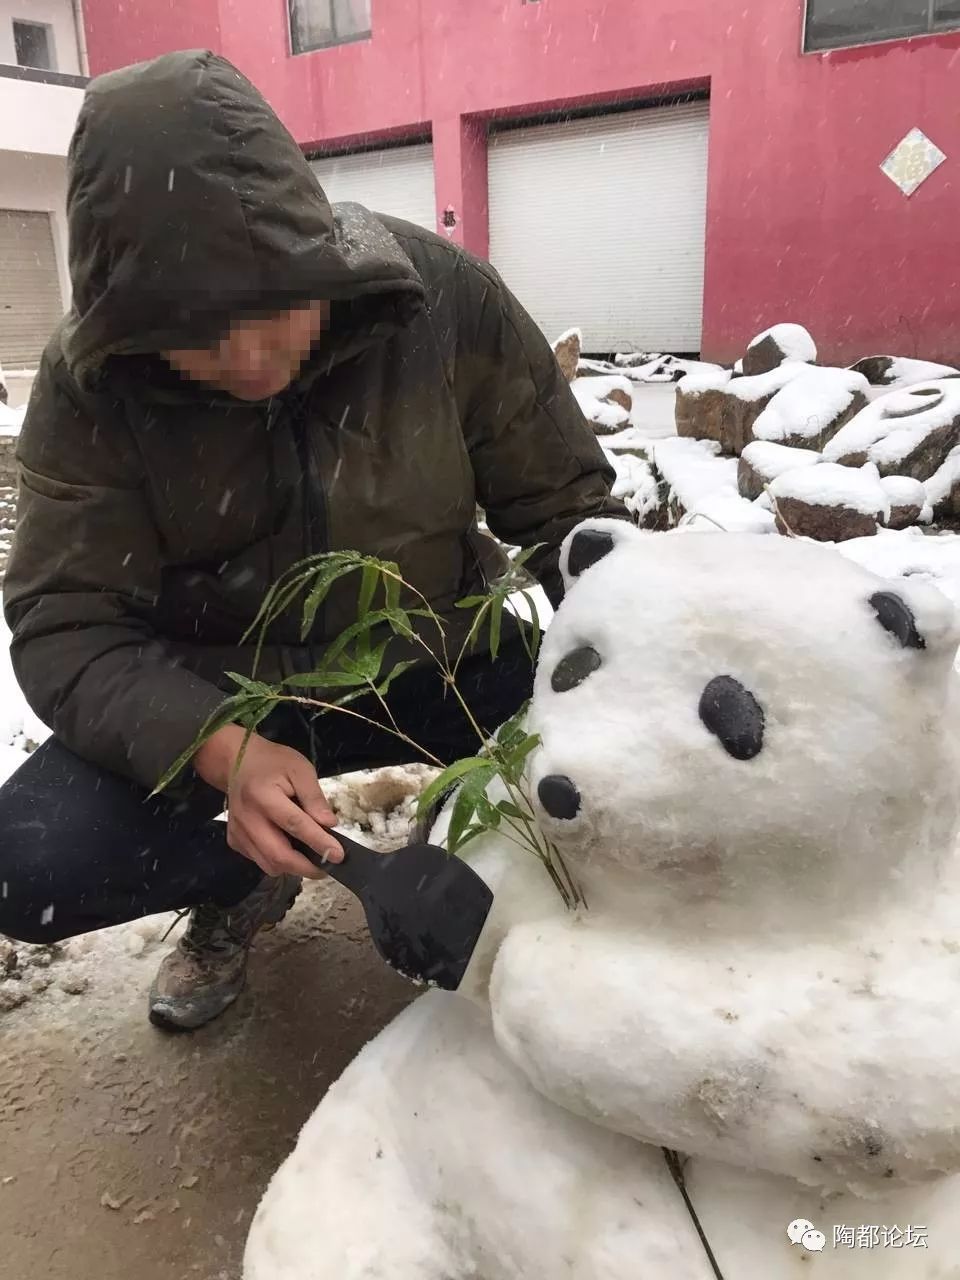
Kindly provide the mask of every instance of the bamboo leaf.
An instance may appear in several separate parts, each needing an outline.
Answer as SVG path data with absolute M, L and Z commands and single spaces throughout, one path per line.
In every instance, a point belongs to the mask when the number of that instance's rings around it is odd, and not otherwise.
M 190 763 L 197 750 L 219 730 L 229 724 L 235 723 L 263 701 L 246 693 L 230 695 L 208 718 L 193 741 L 174 761 L 159 780 L 151 795 L 157 795 L 168 787 Z
M 500 813 L 505 816 L 520 820 L 525 820 L 529 821 L 532 815 L 528 813 L 526 813 L 510 800 L 500 800 L 496 807 Z
M 306 598 L 303 609 L 301 632 L 301 639 L 306 640 L 313 626 L 320 606 L 326 598 L 335 582 L 360 568 L 360 562 L 342 562 L 324 566 L 318 574 L 313 586 Z
M 511 781 L 517 781 L 522 774 L 527 758 L 534 749 L 540 745 L 541 740 L 539 735 L 524 734 L 518 742 L 514 743 L 508 748 L 501 751 L 501 764 L 504 772 L 508 774 Z
M 276 691 L 270 686 L 264 683 L 233 672 L 226 672 L 225 675 L 234 682 L 246 693 L 257 696 L 264 697 L 274 696 Z
M 491 658 L 495 661 L 499 653 L 504 602 L 503 598 L 497 596 L 492 603 L 490 617 L 490 648 Z
M 328 670 L 302 673 L 288 677 L 283 681 L 283 685 L 297 688 L 335 688 L 359 686 L 368 684 L 367 677 L 357 672 L 341 670 Z
M 400 603 L 401 583 L 398 577 L 388 575 L 384 575 L 384 594 L 385 606 L 389 609 L 398 608 Z
M 360 591 L 358 598 L 358 619 L 362 619 L 370 610 L 378 582 L 380 581 L 380 570 L 377 564 L 368 562 L 363 567 Z
M 477 814 L 487 829 L 496 830 L 501 824 L 503 813 L 499 806 L 494 806 L 485 795 L 477 797 L 476 806 Z
M 463 842 L 466 830 L 470 825 L 476 811 L 477 795 L 462 787 L 456 796 L 454 803 L 447 835 L 447 844 L 450 851 L 455 852 Z
M 511 564 L 514 569 L 523 567 L 537 551 L 538 551 L 547 544 L 541 542 L 522 549 L 515 553 L 511 558 Z
M 531 642 L 532 658 L 535 662 L 540 648 L 542 637 L 542 629 L 535 599 L 529 590 L 523 590 L 521 594 L 527 605 L 530 612 L 530 625 L 533 633 Z
M 521 742 L 526 733 L 526 727 L 525 722 L 529 707 L 529 700 L 527 700 L 510 719 L 501 726 L 496 735 L 496 745 L 507 752 Z
M 447 845 L 449 853 L 454 854 L 456 853 L 471 840 L 476 836 L 482 834 L 486 829 L 482 824 L 476 823 L 470 823 L 463 831 L 459 831 L 456 842 L 451 842 L 448 837 Z
M 418 816 L 424 814 L 436 799 L 467 775 L 480 769 L 490 769 L 490 761 L 480 757 L 467 757 L 451 764 L 422 792 L 418 800 Z
M 486 798 L 486 790 L 497 772 L 496 766 L 485 759 L 480 769 L 472 770 L 464 779 L 454 802 L 448 835 L 449 847 L 454 851 L 465 842 L 467 828 L 474 825 L 474 817 L 479 813 L 481 806 L 485 804 L 488 811 L 493 811 L 493 807 Z M 481 815 L 478 830 L 489 829 L 489 825 Z M 497 816 L 494 820 L 494 825 L 498 826 L 501 819 Z
M 408 635 L 413 631 L 404 611 L 400 610 L 381 609 L 368 612 L 365 617 L 350 625 L 327 647 L 322 656 L 319 671 L 333 668 L 338 659 L 343 663 L 341 656 L 352 643 L 364 634 L 368 635 L 377 626 L 386 623 L 399 634 Z M 406 632 L 400 629 L 402 624 L 406 624 Z M 378 651 L 382 652 L 384 646 L 378 646 Z

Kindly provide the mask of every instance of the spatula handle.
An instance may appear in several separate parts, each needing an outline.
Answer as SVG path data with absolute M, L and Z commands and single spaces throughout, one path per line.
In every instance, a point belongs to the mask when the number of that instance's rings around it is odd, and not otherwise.
M 377 861 L 382 856 L 340 832 L 329 828 L 325 828 L 343 846 L 345 857 L 342 863 L 324 862 L 318 854 L 303 843 L 295 839 L 290 839 L 293 846 L 309 861 L 335 879 L 359 897 L 367 886 L 371 876 L 377 869 Z

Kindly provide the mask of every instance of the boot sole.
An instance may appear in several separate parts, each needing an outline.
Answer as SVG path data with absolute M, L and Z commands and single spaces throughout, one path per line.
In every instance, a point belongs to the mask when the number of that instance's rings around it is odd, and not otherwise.
M 234 1004 L 246 985 L 246 972 L 237 989 L 223 998 L 224 1002 L 210 1014 L 192 1013 L 186 1008 L 182 1016 L 164 1010 L 164 1005 L 154 1006 L 152 991 L 148 1002 L 148 1020 L 152 1025 L 165 1032 L 176 1034 L 183 1034 L 198 1030 L 217 1019 Z M 279 925 L 293 907 L 302 889 L 302 881 L 298 883 L 288 897 L 280 902 L 272 913 L 266 917 L 250 941 L 251 948 L 258 934 L 271 931 Z
M 180 1016 L 168 1010 L 169 1006 L 151 1004 L 148 1008 L 148 1019 L 152 1025 L 164 1031 L 177 1034 L 186 1033 L 198 1030 L 214 1021 L 232 1007 L 244 989 L 245 981 L 236 991 L 223 997 L 221 1002 L 206 1014 L 199 1009 L 192 1011 L 185 1009 Z

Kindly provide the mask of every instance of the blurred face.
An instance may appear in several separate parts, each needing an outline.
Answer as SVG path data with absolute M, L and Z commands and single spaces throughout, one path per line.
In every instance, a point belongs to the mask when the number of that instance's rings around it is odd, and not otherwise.
M 329 327 L 330 306 L 327 301 L 315 301 L 286 311 L 264 315 L 249 314 L 235 320 L 224 337 L 208 348 L 168 350 L 162 353 L 171 367 L 189 380 L 205 384 L 244 400 L 254 401 L 265 399 L 284 390 L 297 375 L 316 338 Z

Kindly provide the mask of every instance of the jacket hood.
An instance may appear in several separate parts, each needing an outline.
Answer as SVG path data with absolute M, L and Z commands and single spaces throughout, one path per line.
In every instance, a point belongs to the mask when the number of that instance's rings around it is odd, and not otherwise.
M 347 300 L 377 294 L 404 319 L 423 302 L 423 286 L 411 262 L 380 221 L 358 206 L 331 207 L 300 148 L 253 85 L 226 60 L 205 50 L 171 54 L 96 78 L 88 86 L 69 152 L 68 212 L 73 306 L 61 334 L 66 362 L 79 382 L 89 381 L 110 355 L 151 352 L 213 341 L 231 315 L 244 310 L 277 310 L 303 299 Z

